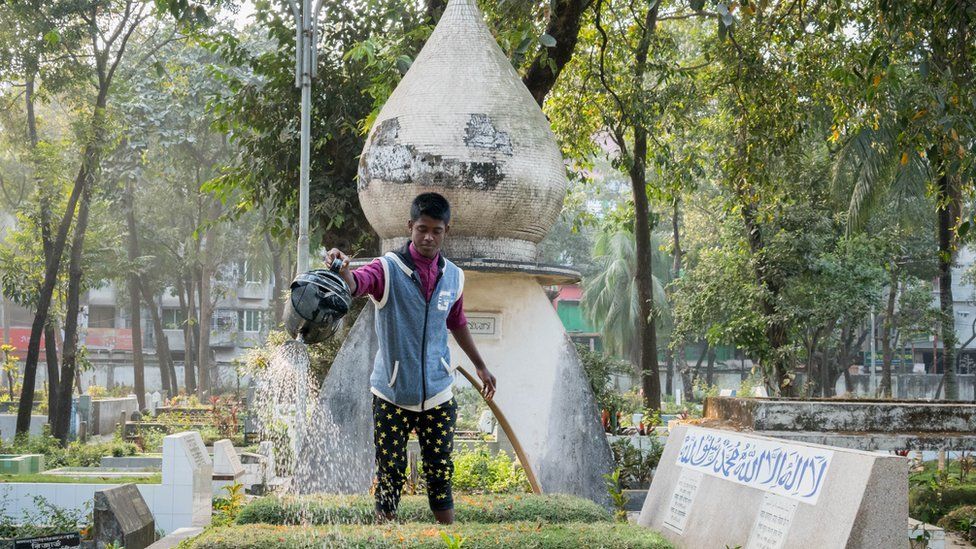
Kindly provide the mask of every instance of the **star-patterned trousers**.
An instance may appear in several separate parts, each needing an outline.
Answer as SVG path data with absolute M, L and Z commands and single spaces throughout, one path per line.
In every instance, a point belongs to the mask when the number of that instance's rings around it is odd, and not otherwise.
M 406 477 L 408 436 L 411 431 L 416 431 L 421 449 L 422 468 L 427 487 L 429 503 L 432 511 L 439 511 L 453 508 L 451 481 L 454 469 L 452 460 L 453 438 L 457 414 L 457 404 L 453 398 L 448 402 L 426 411 L 420 412 L 409 411 L 374 396 L 373 405 L 375 454 L 377 475 L 375 494 L 377 512 L 394 515 L 398 507 L 402 490 Z

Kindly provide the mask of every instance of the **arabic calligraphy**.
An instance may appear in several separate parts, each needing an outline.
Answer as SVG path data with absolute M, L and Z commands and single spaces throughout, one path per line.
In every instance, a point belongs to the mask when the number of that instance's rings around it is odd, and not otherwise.
M 831 450 L 770 440 L 742 436 L 720 431 L 691 427 L 685 434 L 677 461 L 678 466 L 688 467 L 716 477 L 777 494 L 809 504 L 816 504 L 833 454 Z

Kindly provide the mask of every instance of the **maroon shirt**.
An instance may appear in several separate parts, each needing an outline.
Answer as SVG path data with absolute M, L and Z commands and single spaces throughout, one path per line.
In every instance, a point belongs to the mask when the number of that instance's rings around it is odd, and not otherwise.
M 383 268 L 379 259 L 375 259 L 370 263 L 352 271 L 357 287 L 355 293 L 356 297 L 368 294 L 378 301 L 382 301 L 385 282 Z M 420 254 L 411 243 L 409 247 L 410 255 L 416 266 L 418 275 L 427 300 L 429 301 L 433 294 L 439 273 L 438 266 L 438 256 L 427 258 Z M 453 305 L 446 322 L 448 329 L 452 331 L 467 325 L 467 320 L 463 310 L 463 293 Z

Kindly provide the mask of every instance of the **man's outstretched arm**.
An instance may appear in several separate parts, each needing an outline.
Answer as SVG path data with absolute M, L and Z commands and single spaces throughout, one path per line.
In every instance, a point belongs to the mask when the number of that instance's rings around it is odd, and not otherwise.
M 455 340 L 474 365 L 476 369 L 476 372 L 483 385 L 482 394 L 486 401 L 491 401 L 496 391 L 496 379 L 487 368 L 475 344 L 472 336 L 466 324 L 455 328 L 451 330 Z

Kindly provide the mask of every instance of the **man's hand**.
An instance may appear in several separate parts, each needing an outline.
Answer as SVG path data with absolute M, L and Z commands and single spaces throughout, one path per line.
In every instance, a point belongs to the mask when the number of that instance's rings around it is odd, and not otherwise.
M 331 248 L 326 254 L 326 261 L 327 267 L 331 267 L 332 264 L 337 258 L 342 260 L 342 266 L 340 270 L 343 274 L 347 272 L 350 259 L 345 253 L 336 248 Z
M 339 271 L 340 275 L 346 283 L 353 295 L 355 295 L 357 288 L 357 283 L 352 273 L 349 269 L 350 258 L 337 248 L 331 248 L 326 254 L 326 259 L 327 267 L 331 269 L 331 264 L 337 259 L 342 260 L 342 265 Z
M 481 393 L 486 401 L 491 401 L 496 391 L 496 378 L 485 366 L 480 368 L 476 368 L 476 372 L 483 385 Z

